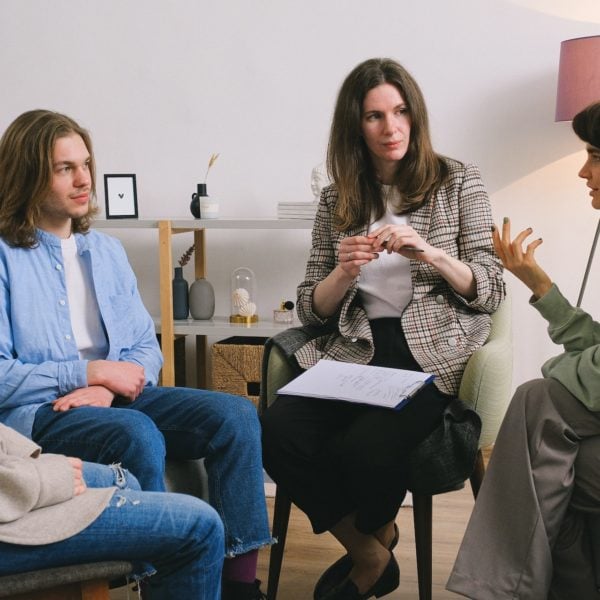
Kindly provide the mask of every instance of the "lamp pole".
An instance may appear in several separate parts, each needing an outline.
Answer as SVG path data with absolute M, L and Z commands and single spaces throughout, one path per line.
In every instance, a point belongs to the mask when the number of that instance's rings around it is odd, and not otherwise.
M 580 290 L 576 306 L 580 308 L 583 297 L 589 274 L 593 260 L 598 239 L 600 235 L 600 219 L 599 221 L 596 230 L 585 271 Z

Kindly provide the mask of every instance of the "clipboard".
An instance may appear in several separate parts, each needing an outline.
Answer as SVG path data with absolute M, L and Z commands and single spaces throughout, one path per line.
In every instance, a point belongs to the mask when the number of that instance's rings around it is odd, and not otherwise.
M 328 360 L 323 359 L 278 390 L 278 394 L 303 396 L 331 400 L 345 401 L 382 407 L 398 410 L 407 402 L 424 386 L 432 382 L 435 376 L 429 373 Z

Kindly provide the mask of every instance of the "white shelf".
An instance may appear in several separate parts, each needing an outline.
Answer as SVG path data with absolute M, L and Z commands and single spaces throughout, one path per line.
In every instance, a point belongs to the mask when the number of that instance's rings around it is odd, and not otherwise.
M 249 218 L 231 218 L 227 217 L 216 219 L 174 219 L 167 217 L 159 219 L 104 219 L 93 221 L 93 227 L 107 229 L 125 229 L 136 228 L 157 229 L 160 221 L 169 220 L 173 229 L 246 229 L 250 230 L 263 229 L 312 229 L 315 220 L 308 219 Z
M 100 229 L 138 229 L 142 228 L 149 229 L 157 229 L 159 220 L 133 219 L 128 218 L 126 219 L 100 219 L 92 221 L 92 227 Z
M 276 334 L 291 327 L 296 327 L 302 325 L 297 319 L 290 324 L 276 323 L 267 317 L 262 318 L 256 323 L 248 325 L 230 323 L 228 317 L 216 316 L 209 320 L 196 320 L 189 318 L 185 320 L 173 320 L 174 334 L 179 335 L 201 335 L 219 337 L 229 337 L 233 336 L 252 337 L 271 337 Z M 157 332 L 160 332 L 160 317 L 155 316 L 154 320 Z

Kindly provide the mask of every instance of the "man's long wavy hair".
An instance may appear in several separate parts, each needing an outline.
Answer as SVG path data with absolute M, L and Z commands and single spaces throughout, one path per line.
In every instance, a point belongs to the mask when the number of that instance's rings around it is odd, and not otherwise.
M 600 148 L 600 101 L 590 105 L 581 111 L 573 118 L 572 125 L 573 130 L 581 140 L 597 148 Z
M 372 218 L 376 220 L 382 217 L 386 208 L 381 189 L 369 151 L 362 135 L 363 102 L 368 92 L 379 85 L 387 83 L 396 87 L 405 102 L 411 122 L 410 140 L 407 152 L 399 164 L 394 183 L 403 197 L 400 213 L 411 212 L 421 206 L 427 197 L 444 182 L 448 175 L 448 168 L 442 157 L 434 152 L 430 137 L 427 110 L 421 90 L 415 80 L 400 64 L 389 58 L 377 58 L 368 60 L 355 67 L 342 84 L 335 107 L 330 134 L 327 155 L 327 167 L 330 178 L 336 183 L 339 198 L 335 218 L 335 226 L 342 231 L 368 224 Z
M 88 231 L 93 217 L 98 211 L 95 202 L 96 178 L 91 139 L 89 133 L 70 118 L 62 114 L 46 110 L 32 110 L 22 114 L 9 126 L 0 140 L 0 235 L 8 244 L 18 247 L 32 248 L 37 244 L 36 227 L 40 220 L 41 207 L 50 190 L 53 176 L 53 150 L 57 139 L 75 134 L 81 136 L 90 155 L 91 194 L 89 212 L 83 217 L 72 220 L 72 233 L 84 233 Z

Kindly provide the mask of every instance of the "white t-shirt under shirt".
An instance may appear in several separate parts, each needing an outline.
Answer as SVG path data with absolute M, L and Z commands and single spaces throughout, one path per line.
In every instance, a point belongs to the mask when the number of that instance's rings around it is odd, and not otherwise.
M 360 299 L 369 319 L 389 317 L 400 317 L 412 298 L 413 291 L 410 273 L 410 260 L 395 252 L 389 254 L 384 250 L 379 257 L 361 268 L 361 274 L 358 281 L 358 291 Z M 398 215 L 394 214 L 393 204 L 397 206 L 400 199 L 396 188 L 388 185 L 383 185 L 383 192 L 386 202 L 386 211 L 381 219 L 372 223 L 368 229 L 368 233 L 386 224 L 410 224 L 408 215 Z
M 74 334 L 80 358 L 90 360 L 105 359 L 108 352 L 108 343 L 102 323 L 91 276 L 88 265 L 78 253 L 75 237 L 71 235 L 68 239 L 61 240 L 65 277 L 72 329 Z

